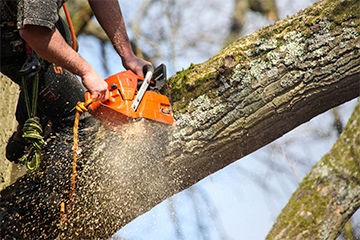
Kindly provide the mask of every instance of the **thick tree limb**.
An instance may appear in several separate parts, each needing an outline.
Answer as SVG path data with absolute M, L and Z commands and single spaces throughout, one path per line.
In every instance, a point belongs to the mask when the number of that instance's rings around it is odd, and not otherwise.
M 174 182 L 181 178 L 181 189 L 185 183 L 189 186 L 213 172 L 267 144 L 315 116 L 331 108 L 360 95 L 360 60 L 359 15 L 360 3 L 356 1 L 322 1 L 290 18 L 263 29 L 254 34 L 239 40 L 205 63 L 193 66 L 173 77 L 170 81 L 172 88 L 171 95 L 174 102 L 174 109 L 177 113 L 177 128 L 170 143 L 169 154 L 167 161 L 170 171 L 185 169 L 174 177 Z

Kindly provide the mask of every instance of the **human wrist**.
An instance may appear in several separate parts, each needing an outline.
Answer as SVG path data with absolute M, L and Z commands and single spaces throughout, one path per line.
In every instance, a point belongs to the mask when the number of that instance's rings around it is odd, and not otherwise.
M 128 62 L 132 60 L 136 57 L 134 53 L 131 48 L 125 48 L 127 49 L 123 49 L 120 53 L 119 51 L 119 54 L 121 58 L 122 62 Z
M 83 82 L 87 77 L 88 77 L 94 74 L 97 74 L 93 68 L 91 67 L 89 63 L 84 60 L 78 65 L 77 69 L 78 73 L 77 75 L 82 79 Z

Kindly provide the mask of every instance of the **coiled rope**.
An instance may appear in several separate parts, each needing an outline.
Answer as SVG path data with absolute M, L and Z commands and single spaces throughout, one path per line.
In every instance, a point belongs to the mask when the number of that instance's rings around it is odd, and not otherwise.
M 26 140 L 32 143 L 32 145 L 28 153 L 18 160 L 21 162 L 24 162 L 27 168 L 32 171 L 37 169 L 39 162 L 41 146 L 45 143 L 42 136 L 43 131 L 40 122 L 40 118 L 36 116 L 36 110 L 37 106 L 36 106 L 38 94 L 39 73 L 37 73 L 33 78 L 32 103 L 30 107 L 29 93 L 28 95 L 27 83 L 25 77 L 22 77 L 22 83 L 25 97 L 25 101 L 28 114 L 28 118 L 25 123 L 23 127 L 23 133 L 22 137 Z
M 65 229 L 68 222 L 72 209 L 74 194 L 75 190 L 76 176 L 77 156 L 81 153 L 81 150 L 78 145 L 78 130 L 79 122 L 81 114 L 87 111 L 88 111 L 88 106 L 93 102 L 91 98 L 89 100 L 84 103 L 85 102 L 78 102 L 76 108 L 77 111 L 75 115 L 75 119 L 73 129 L 73 148 L 72 146 L 73 154 L 73 163 L 72 168 L 71 185 L 69 198 L 67 206 L 67 211 L 65 211 L 65 202 L 62 202 L 60 208 L 60 220 L 61 224 Z
M 32 171 L 37 169 L 39 162 L 41 146 L 45 143 L 42 136 L 43 131 L 40 122 L 40 118 L 36 117 L 36 107 L 38 92 L 39 75 L 40 74 L 36 73 L 33 79 L 32 105 L 32 109 L 31 109 L 25 77 L 22 77 L 22 82 L 24 90 L 25 98 L 26 105 L 28 114 L 28 118 L 23 127 L 23 133 L 22 137 L 26 140 L 32 143 L 30 150 L 23 157 L 19 159 L 20 162 L 24 162 L 27 168 Z M 65 2 L 63 5 L 64 9 L 70 29 L 73 43 L 73 48 L 76 52 L 77 45 L 76 44 L 76 38 L 74 30 L 68 10 Z

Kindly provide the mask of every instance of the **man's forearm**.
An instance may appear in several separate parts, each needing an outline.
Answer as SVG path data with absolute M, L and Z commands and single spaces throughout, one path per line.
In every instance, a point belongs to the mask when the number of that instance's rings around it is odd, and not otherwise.
M 87 71 L 91 71 L 90 65 L 76 52 L 67 44 L 57 29 L 52 30 L 42 27 L 32 25 L 28 25 L 24 28 L 19 30 L 22 37 L 34 50 L 38 54 L 43 58 L 62 67 L 79 76 L 82 77 L 87 74 Z
M 115 49 L 120 56 L 123 60 L 134 55 L 131 46 L 129 39 L 127 35 L 126 29 L 121 11 L 119 4 L 117 0 L 105 0 L 101 1 L 97 0 L 89 0 L 89 3 L 98 21 L 107 34 Z
M 108 93 L 107 84 L 83 58 L 67 44 L 60 33 L 57 29 L 53 30 L 43 27 L 32 25 L 26 25 L 24 28 L 20 29 L 20 36 L 33 48 L 35 52 L 48 61 L 56 64 L 81 77 L 83 85 L 89 90 L 92 95 L 94 101 L 100 101 L 108 99 Z
M 151 63 L 137 57 L 135 55 L 132 49 L 126 30 L 123 18 L 118 0 L 88 0 L 93 11 L 96 17 L 100 24 L 107 34 L 115 49 L 121 58 L 122 59 L 122 63 L 125 68 L 134 72 L 139 76 L 143 76 L 143 66 L 151 64 Z

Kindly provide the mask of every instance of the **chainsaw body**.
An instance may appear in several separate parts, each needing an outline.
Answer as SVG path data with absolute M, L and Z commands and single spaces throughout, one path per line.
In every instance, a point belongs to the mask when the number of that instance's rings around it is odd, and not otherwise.
M 138 76 L 129 70 L 127 71 L 120 72 L 106 79 L 109 89 L 109 99 L 101 102 L 94 102 L 88 106 L 88 111 L 103 124 L 106 129 L 113 130 L 118 126 L 125 124 L 137 119 L 144 118 L 168 124 L 172 124 L 174 122 L 170 102 L 166 96 L 156 92 L 157 87 L 147 87 L 147 90 L 135 100 L 140 88 L 145 82 L 144 78 Z M 91 98 L 91 94 L 86 92 L 85 97 L 85 101 Z M 153 86 L 157 85 L 155 81 L 155 74 L 150 84 Z M 138 102 L 136 109 L 131 105 L 134 105 L 134 101 Z M 163 73 L 165 80 L 166 82 L 166 74 Z

